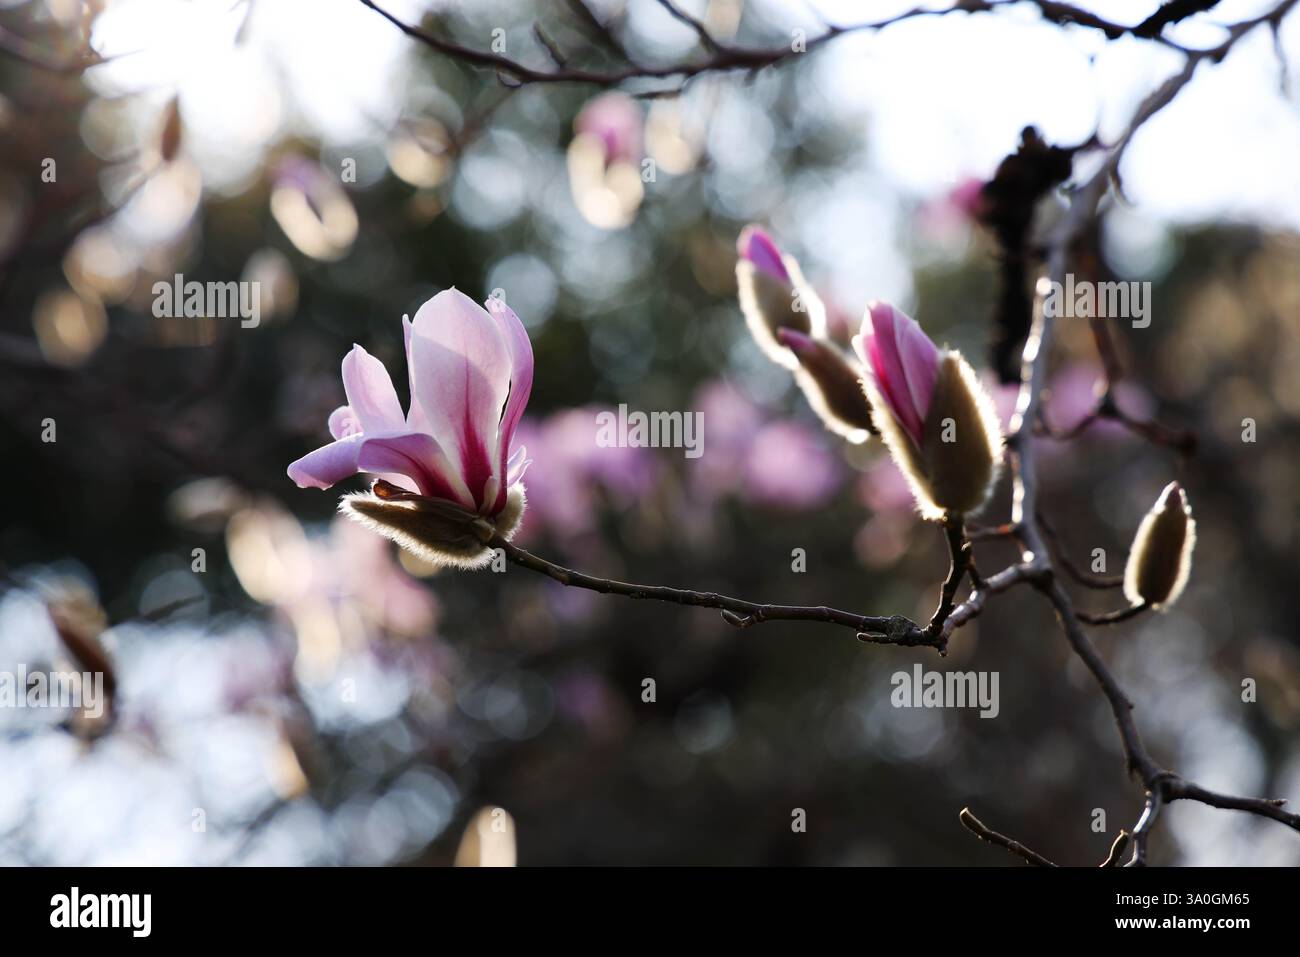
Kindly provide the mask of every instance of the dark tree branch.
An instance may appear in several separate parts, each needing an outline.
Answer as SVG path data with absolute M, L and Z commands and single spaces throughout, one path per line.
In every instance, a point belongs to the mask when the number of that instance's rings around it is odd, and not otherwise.
M 1110 612 L 1097 614 L 1076 610 L 1075 617 L 1080 621 L 1087 624 L 1101 626 L 1120 623 L 1131 619 L 1148 610 L 1149 606 L 1144 601 L 1130 606 Z
M 1052 550 L 1055 566 L 1067 572 L 1070 577 L 1080 584 L 1091 589 L 1105 590 L 1123 587 L 1123 576 L 1100 576 L 1085 571 L 1077 566 L 1068 556 L 1054 528 L 1040 512 L 1038 516 L 1038 524 Z
M 1283 810 L 1281 800 L 1238 797 L 1210 792 L 1159 766 L 1146 751 L 1132 714 L 1133 706 L 1085 633 L 1068 594 L 1052 574 L 1053 562 L 1046 552 L 1037 501 L 1031 431 L 1039 419 L 1038 404 L 1044 391 L 1047 349 L 1056 317 L 1045 309 L 1042 294 L 1036 303 L 1033 329 L 1025 344 L 1021 388 L 1009 443 L 1013 476 L 1013 520 L 1026 547 L 1025 564 L 1038 570 L 1032 583 L 1053 604 L 1063 633 L 1074 652 L 1090 671 L 1111 708 L 1129 772 L 1138 776 L 1147 791 L 1143 814 L 1132 832 L 1133 865 L 1145 864 L 1148 838 L 1164 803 L 1185 798 L 1220 808 L 1240 810 L 1270 818 L 1300 832 L 1300 816 Z M 1054 235 L 1048 258 L 1048 279 L 1063 283 L 1070 248 L 1097 216 L 1100 203 L 1115 176 L 1122 155 L 1138 129 L 1165 106 L 1187 85 L 1202 60 L 1220 61 L 1238 39 L 1260 24 L 1276 24 L 1298 1 L 1285 0 L 1269 13 L 1230 27 L 1228 38 L 1219 47 L 1188 53 L 1183 69 L 1165 82 L 1140 104 L 1128 127 L 1095 174 L 1072 194 L 1070 208 Z M 1139 429 L 1150 439 L 1165 433 L 1160 429 Z
M 1057 867 L 1058 865 L 1020 843 L 998 832 L 991 830 L 970 811 L 969 807 L 961 809 L 959 819 L 964 826 L 982 840 L 1004 848 L 1028 863 L 1040 867 Z
M 1132 836 L 1128 830 L 1121 829 L 1110 849 L 1107 857 L 1099 867 L 1106 868 L 1119 866 L 1124 854 L 1132 842 Z
M 408 36 L 443 55 L 475 67 L 491 68 L 514 83 L 575 83 L 612 87 L 634 79 L 690 79 L 705 73 L 763 69 L 810 51 L 848 33 L 877 31 L 906 20 L 957 13 L 991 13 L 1000 8 L 1016 5 L 1023 0 L 958 0 L 950 7 L 937 9 L 920 6 L 885 19 L 846 26 L 832 25 L 797 49 L 792 42 L 769 48 L 743 48 L 722 42 L 711 34 L 702 22 L 683 11 L 671 0 L 656 0 L 670 15 L 693 30 L 708 56 L 668 65 L 648 65 L 631 62 L 622 45 L 581 0 L 566 0 L 577 18 L 606 47 L 615 52 L 624 63 L 622 67 L 602 69 L 563 65 L 547 70 L 529 66 L 502 54 L 481 50 L 433 34 L 402 20 L 373 0 L 358 1 L 384 18 Z M 1134 27 L 1113 23 L 1074 6 L 1049 0 L 1026 0 L 1036 6 L 1044 19 L 1059 25 L 1076 25 L 1099 30 L 1111 39 L 1134 33 Z M 1158 35 L 1148 39 L 1189 54 L 1196 54 Z
M 662 586 L 634 584 L 596 577 L 551 563 L 495 535 L 486 542 L 488 547 L 501 550 L 512 563 L 544 575 L 564 585 L 631 598 L 718 609 L 729 624 L 742 629 L 768 620 L 810 621 L 834 624 L 853 629 L 863 640 L 871 643 L 907 646 L 928 646 L 944 651 L 946 635 L 923 627 L 903 616 L 865 616 L 824 606 L 798 606 L 757 603 L 713 593 Z
M 941 588 L 940 601 L 930 621 L 925 628 L 925 633 L 932 638 L 940 637 L 945 623 L 954 610 L 954 599 L 956 591 L 968 569 L 971 561 L 971 545 L 965 538 L 963 521 L 961 515 L 948 515 L 943 523 L 950 554 L 950 567 L 948 575 Z

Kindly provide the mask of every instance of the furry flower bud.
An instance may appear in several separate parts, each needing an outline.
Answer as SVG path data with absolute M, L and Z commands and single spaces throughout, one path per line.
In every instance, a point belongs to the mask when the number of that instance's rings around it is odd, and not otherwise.
M 796 378 L 809 403 L 829 430 L 855 443 L 865 442 L 870 434 L 880 434 L 873 421 L 871 404 L 861 386 L 863 370 L 856 360 L 844 354 L 839 347 L 823 340 L 816 340 L 792 329 L 782 328 L 777 333 L 778 341 L 795 355 L 799 363 Z
M 1195 525 L 1185 491 L 1177 482 L 1171 482 L 1163 490 L 1153 507 L 1144 517 L 1138 528 L 1127 562 L 1124 581 L 1124 595 L 1134 604 L 1144 602 L 1157 610 L 1164 610 L 1175 602 L 1181 594 L 1189 577 L 1195 538 Z
M 868 371 L 862 382 L 875 410 L 886 410 L 874 418 L 895 461 L 908 480 L 923 517 L 936 520 L 948 513 L 963 514 L 976 511 L 984 504 L 996 478 L 1002 455 L 1002 436 L 994 404 L 965 359 L 956 350 L 940 351 L 914 320 L 887 304 L 872 302 L 853 346 Z
M 758 344 L 772 360 L 790 369 L 799 368 L 798 358 L 778 340 L 780 330 L 787 329 L 815 339 L 824 338 L 826 326 L 825 307 L 803 276 L 796 260 L 783 254 L 769 235 L 760 227 L 750 224 L 739 236 L 736 272 L 740 304 L 751 333 Z
M 366 527 L 392 540 L 418 557 L 434 565 L 471 569 L 482 568 L 491 561 L 492 551 L 488 544 L 495 535 L 508 540 L 520 524 L 525 506 L 525 492 L 521 483 L 508 490 L 505 508 L 496 515 L 481 515 L 467 512 L 451 503 L 407 492 L 379 479 L 371 491 L 343 496 L 339 509 Z

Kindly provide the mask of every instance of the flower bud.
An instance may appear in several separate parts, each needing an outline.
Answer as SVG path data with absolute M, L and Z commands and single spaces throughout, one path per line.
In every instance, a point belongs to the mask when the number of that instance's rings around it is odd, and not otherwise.
M 736 268 L 740 304 L 752 335 L 760 347 L 774 361 L 790 369 L 798 368 L 798 358 L 777 340 L 780 330 L 789 329 L 815 339 L 823 339 L 826 326 L 825 307 L 804 278 L 796 260 L 782 254 L 770 236 L 760 227 L 750 225 L 743 230 L 738 241 L 739 257 Z
M 873 422 L 871 405 L 861 385 L 863 370 L 855 360 L 847 356 L 836 346 L 822 340 L 815 340 L 792 329 L 782 328 L 777 333 L 778 342 L 789 349 L 799 361 L 796 378 L 809 403 L 829 430 L 855 443 L 865 442 L 870 434 L 879 434 Z
M 1171 482 L 1164 489 L 1152 508 L 1144 517 L 1137 531 L 1127 562 L 1124 581 L 1124 594 L 1134 605 L 1143 602 L 1158 610 L 1163 610 L 1173 604 L 1181 594 L 1189 577 L 1195 538 L 1195 524 L 1185 492 L 1177 482 Z
M 388 538 L 420 558 L 434 565 L 470 569 L 484 568 L 491 560 L 493 554 L 487 543 L 496 535 L 508 540 L 519 526 L 526 504 L 523 484 L 515 484 L 509 490 L 504 509 L 494 516 L 467 512 L 449 502 L 406 491 L 379 479 L 370 491 L 343 496 L 339 510 L 364 526 Z
M 908 480 L 923 518 L 938 520 L 948 513 L 964 514 L 976 511 L 985 503 L 996 478 L 1002 455 L 1002 436 L 994 404 L 967 362 L 957 351 L 940 352 L 915 321 L 887 304 L 872 302 L 853 347 L 868 369 L 863 384 L 877 414 L 875 420 L 894 460 Z

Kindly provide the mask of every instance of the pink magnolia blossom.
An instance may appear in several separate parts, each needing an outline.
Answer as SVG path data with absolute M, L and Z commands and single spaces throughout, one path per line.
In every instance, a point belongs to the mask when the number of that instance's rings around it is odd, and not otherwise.
M 915 320 L 886 303 L 871 302 L 861 334 L 853 339 L 854 348 L 866 366 L 878 393 L 884 400 L 900 425 L 917 446 L 922 444 L 923 429 L 930 407 L 942 357 L 941 353 Z
M 907 479 L 923 517 L 934 521 L 978 511 L 987 501 L 997 477 L 1003 449 L 1002 432 L 994 402 L 966 360 L 956 350 L 937 348 L 914 320 L 885 303 L 871 302 L 860 333 L 852 344 L 867 368 L 863 381 L 874 408 L 889 411 L 874 418 L 896 464 Z
M 751 263 L 754 267 L 774 280 L 787 286 L 793 286 L 793 280 L 787 269 L 780 249 L 770 235 L 760 226 L 750 224 L 743 229 L 738 238 L 737 249 L 740 258 Z
M 531 344 L 521 321 L 505 303 L 492 297 L 483 308 L 455 289 L 440 292 L 418 309 L 414 321 L 403 317 L 411 402 L 405 415 L 389 374 L 383 363 L 357 344 L 341 363 L 347 403 L 329 417 L 329 429 L 334 441 L 290 464 L 287 474 L 301 487 L 327 488 L 359 472 L 370 473 L 421 497 L 448 502 L 468 513 L 495 518 L 507 507 L 508 491 L 518 483 L 528 463 L 522 447 L 512 448 L 512 438 L 531 392 L 534 368 Z

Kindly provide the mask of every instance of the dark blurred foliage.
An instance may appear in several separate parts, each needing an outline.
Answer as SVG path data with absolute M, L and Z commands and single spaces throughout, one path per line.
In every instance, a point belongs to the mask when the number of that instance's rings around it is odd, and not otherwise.
M 914 521 L 880 449 L 844 450 L 749 344 L 734 299 L 734 238 L 745 219 L 767 220 L 769 208 L 731 216 L 717 204 L 707 149 L 680 175 L 659 174 L 624 230 L 598 231 L 573 211 L 563 165 L 574 118 L 592 91 L 568 86 L 504 92 L 490 74 L 422 53 L 418 70 L 464 110 L 460 116 L 409 113 L 450 132 L 438 156 L 446 176 L 420 188 L 387 171 L 342 188 L 358 230 L 334 262 L 307 255 L 270 211 L 282 161 L 299 156 L 334 185 L 342 158 L 305 139 L 281 142 L 257 179 L 237 196 L 204 195 L 189 223 L 141 260 L 126 291 L 78 274 L 69 252 L 86 230 L 104 226 L 134 176 L 167 175 L 161 158 L 105 162 L 80 142 L 89 100 L 81 80 L 0 56 L 0 179 L 15 227 L 0 250 L 0 446 L 4 451 L 0 552 L 9 590 L 67 573 L 91 583 L 115 628 L 122 696 L 119 722 L 62 763 L 33 750 L 71 731 L 6 727 L 0 749 L 23 797 L 0 803 L 0 861 L 51 863 L 120 860 L 448 863 L 477 809 L 502 806 L 515 818 L 521 863 L 1011 864 L 958 826 L 961 806 L 1055 860 L 1096 863 L 1140 809 L 1101 696 L 1063 642 L 1046 604 L 1027 590 L 1003 596 L 956 636 L 949 654 L 861 645 L 844 629 L 776 622 L 737 632 L 710 611 L 569 592 L 520 570 L 410 578 L 437 601 L 437 623 L 406 630 L 386 611 L 351 621 L 369 594 L 421 570 L 385 551 L 379 566 L 351 539 L 322 557 L 301 544 L 325 542 L 337 495 L 294 488 L 285 465 L 324 440 L 326 416 L 342 399 L 338 362 L 354 341 L 384 360 L 405 394 L 399 317 L 449 285 L 480 299 L 524 270 L 555 298 L 529 325 L 539 369 L 529 415 L 535 434 L 572 408 L 700 409 L 702 392 L 726 383 L 755 424 L 797 423 L 819 457 L 804 464 L 800 444 L 777 447 L 776 459 L 826 488 L 805 501 L 753 494 L 743 455 L 717 473 L 716 421 L 705 411 L 705 456 L 653 449 L 611 469 L 557 467 L 560 439 L 539 439 L 527 484 L 572 481 L 590 521 L 529 517 L 523 542 L 533 551 L 605 576 L 881 614 L 928 616 L 948 560 L 940 531 Z M 1106 423 L 1042 458 L 1048 518 L 1080 565 L 1099 547 L 1118 574 L 1135 525 L 1170 477 L 1186 483 L 1201 536 L 1189 592 L 1173 611 L 1098 633 L 1098 643 L 1132 697 L 1153 755 L 1207 785 L 1239 792 L 1300 797 L 1300 654 L 1295 584 L 1300 448 L 1300 240 L 1243 227 L 1210 226 L 1171 234 L 1156 273 L 1129 277 L 1155 279 L 1151 328 L 1116 325 L 1133 413 L 1197 429 L 1201 447 L 1189 464 Z M 147 779 L 216 759 L 167 726 L 187 702 L 215 736 L 236 716 L 270 728 L 268 784 L 239 779 L 240 801 L 223 801 L 227 779 L 198 772 L 154 823 L 149 849 L 112 788 L 147 766 Z M 917 257 L 915 315 L 927 329 L 978 356 L 987 355 L 998 264 L 993 240 L 966 226 L 959 256 Z M 1155 862 L 1298 862 L 1300 849 L 1277 824 L 1176 805 L 1151 850 Z M 150 309 L 153 280 L 246 278 L 251 255 L 270 249 L 290 306 L 246 330 L 233 319 L 156 319 Z M 716 81 L 765 101 L 779 132 L 772 161 L 792 174 L 834 169 L 867 145 L 856 132 L 791 117 L 800 63 L 789 63 L 748 94 L 741 77 Z M 1001 712 L 893 710 L 890 676 L 919 662 L 926 668 L 999 672 Z M 1086 409 L 1098 363 L 1086 322 L 1062 320 L 1049 411 L 1065 427 Z M 468 222 L 453 194 L 475 152 L 517 167 L 518 212 L 486 227 Z M 131 667 L 174 640 L 188 648 L 134 680 Z M 976 545 L 986 572 L 1016 558 L 1007 544 Z M 190 594 L 202 600 L 154 624 L 138 616 Z M 104 823 L 63 843 L 50 835 L 82 814 Z M 353 709 L 339 686 L 355 678 L 361 694 L 393 698 Z M 208 841 L 191 833 L 190 806 L 208 808 Z M 58 187 L 39 184 L 40 160 L 58 158 Z M 62 290 L 53 318 L 39 329 L 42 296 Z M 83 806 L 42 800 L 52 789 L 83 796 Z M 1116 607 L 1117 592 L 1082 598 L 1094 610 Z M 1259 681 L 1259 703 L 1241 703 L 1245 677 Z M 192 548 L 206 548 L 207 572 L 191 575 Z M 807 573 L 792 572 L 792 549 L 806 549 Z M 1257 442 L 1241 441 L 1246 417 L 1258 422 Z M 791 830 L 794 809 L 806 810 L 807 833 Z M 43 420 L 57 422 L 57 442 L 42 442 Z M 642 701 L 644 679 L 656 681 L 657 701 Z M 1007 514 L 1003 488 L 988 521 Z

